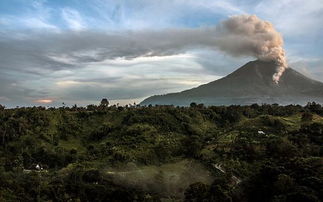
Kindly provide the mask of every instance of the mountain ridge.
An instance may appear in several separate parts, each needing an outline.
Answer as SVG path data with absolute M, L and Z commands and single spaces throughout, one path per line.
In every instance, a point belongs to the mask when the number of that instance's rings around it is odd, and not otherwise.
M 257 60 L 255 61 L 250 61 L 230 74 L 222 78 L 194 88 L 175 93 L 171 93 L 163 95 L 155 95 L 146 99 L 139 104 L 144 105 L 176 105 L 183 106 L 188 105 L 192 102 L 203 103 L 206 105 L 226 105 L 237 104 L 244 105 L 256 103 L 276 103 L 285 105 L 288 104 L 305 104 L 310 101 L 323 102 L 323 83 L 309 78 L 291 68 L 287 68 L 277 85 L 272 79 L 272 75 L 276 72 L 277 65 L 273 62 L 266 62 Z

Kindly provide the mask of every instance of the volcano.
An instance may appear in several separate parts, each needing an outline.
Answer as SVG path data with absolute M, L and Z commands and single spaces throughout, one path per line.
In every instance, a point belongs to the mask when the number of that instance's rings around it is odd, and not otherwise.
M 323 83 L 316 81 L 305 76 L 291 68 L 287 68 L 277 85 L 273 80 L 272 77 L 276 71 L 277 65 L 273 62 L 266 62 L 257 60 L 249 62 L 232 73 L 220 79 L 182 92 L 151 96 L 140 103 L 142 105 L 169 105 L 186 106 L 193 102 L 198 103 L 202 103 L 206 105 L 247 105 L 256 103 L 261 104 L 265 103 L 270 104 L 277 103 L 282 105 L 295 104 L 299 104 L 303 105 L 309 102 L 316 101 L 314 102 L 323 103 Z

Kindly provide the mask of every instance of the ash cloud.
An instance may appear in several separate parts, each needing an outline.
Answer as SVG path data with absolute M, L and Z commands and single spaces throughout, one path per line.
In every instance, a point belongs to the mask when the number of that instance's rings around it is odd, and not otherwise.
M 216 31 L 216 43 L 220 50 L 224 51 L 231 54 L 235 56 L 244 55 L 248 55 L 256 57 L 261 60 L 266 61 L 275 61 L 278 67 L 276 72 L 273 76 L 273 81 L 278 83 L 281 76 L 287 67 L 287 62 L 285 56 L 285 51 L 283 47 L 283 39 L 280 33 L 276 31 L 271 23 L 262 20 L 254 15 L 241 15 L 231 17 L 218 25 Z

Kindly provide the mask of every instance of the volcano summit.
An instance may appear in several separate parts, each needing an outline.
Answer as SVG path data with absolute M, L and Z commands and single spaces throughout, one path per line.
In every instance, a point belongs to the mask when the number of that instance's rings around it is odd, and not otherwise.
M 195 88 L 176 93 L 172 93 L 164 95 L 157 95 L 149 97 L 140 103 L 142 105 L 174 105 L 183 106 L 188 105 L 193 102 L 199 103 L 203 103 L 206 105 L 246 105 L 256 103 L 264 103 L 271 104 L 276 103 L 284 105 L 293 104 L 305 104 L 314 101 L 323 103 L 323 83 L 311 79 L 305 76 L 291 68 L 287 68 L 283 75 L 281 77 L 279 83 L 275 83 L 272 78 L 272 75 L 276 72 L 277 66 L 275 62 L 266 62 L 257 60 L 249 62 L 232 73 L 221 79 L 199 86 Z

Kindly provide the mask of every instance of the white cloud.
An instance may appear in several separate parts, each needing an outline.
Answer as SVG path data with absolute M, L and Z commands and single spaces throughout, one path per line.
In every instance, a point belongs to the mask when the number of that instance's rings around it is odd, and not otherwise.
M 21 22 L 23 25 L 29 28 L 44 29 L 51 29 L 55 31 L 60 30 L 54 25 L 50 24 L 43 20 L 38 18 L 24 18 L 26 19 L 22 19 Z
M 65 21 L 70 29 L 78 31 L 83 30 L 86 28 L 86 25 L 79 12 L 73 9 L 69 8 L 66 8 L 62 9 L 62 16 Z
M 233 2 L 228 0 L 222 1 L 215 1 L 205 0 L 199 1 L 193 0 L 185 1 L 181 0 L 182 3 L 184 4 L 188 3 L 191 4 L 192 7 L 194 7 L 198 6 L 212 11 L 212 12 L 229 14 L 229 15 L 238 14 L 246 14 L 246 12 L 241 8 L 240 8 L 233 3 Z
M 44 0 L 34 0 L 30 2 L 31 7 L 27 9 L 26 10 L 26 11 L 18 15 L 1 15 L 0 13 L 0 25 L 7 27 L 16 29 L 17 28 L 25 28 L 33 30 L 34 29 L 40 29 L 44 30 L 45 29 L 54 32 L 60 31 L 58 27 L 52 23 L 50 23 L 50 19 L 52 16 L 52 9 L 48 7 L 45 6 L 46 1 Z
M 135 102 L 137 103 L 147 97 L 153 94 L 161 94 L 180 91 L 200 85 L 214 80 L 221 77 L 209 74 L 207 70 L 202 67 L 196 60 L 196 56 L 192 54 L 181 54 L 170 56 L 157 56 L 150 58 L 141 57 L 127 60 L 121 58 L 109 59 L 103 61 L 86 64 L 79 64 L 79 68 L 69 70 L 68 74 L 64 74 L 56 75 L 48 80 L 52 83 L 47 90 L 51 93 L 51 97 L 61 96 L 58 102 L 82 104 L 97 103 L 101 97 L 107 97 L 113 100 L 113 103 L 127 104 Z M 80 101 L 76 99 L 81 98 L 83 99 Z
M 323 6 L 322 0 L 305 0 L 307 1 L 299 0 L 262 0 L 254 9 L 255 13 L 272 22 L 276 28 L 282 32 L 286 37 L 291 36 L 304 36 L 307 34 L 311 34 L 315 33 L 319 30 L 322 30 Z

